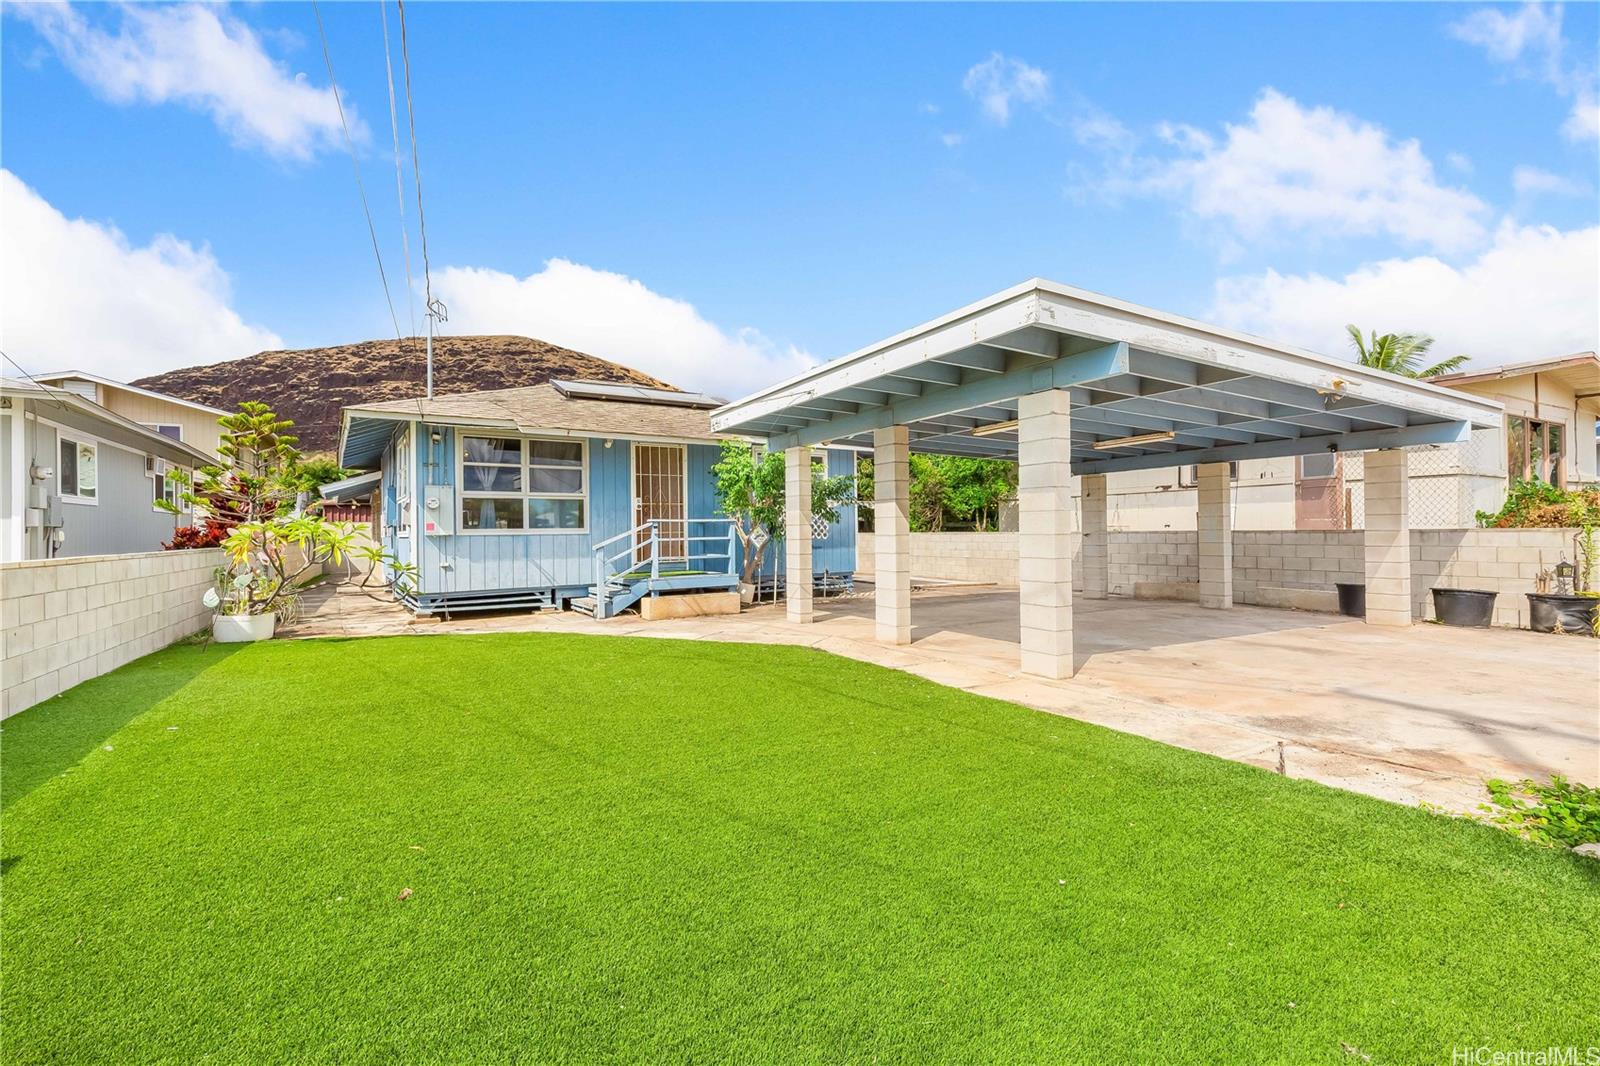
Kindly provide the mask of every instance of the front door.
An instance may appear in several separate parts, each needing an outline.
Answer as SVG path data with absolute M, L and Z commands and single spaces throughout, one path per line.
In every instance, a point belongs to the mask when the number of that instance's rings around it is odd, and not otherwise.
M 1313 453 L 1299 458 L 1296 469 L 1295 502 L 1295 528 L 1302 530 L 1327 530 L 1348 528 L 1343 497 L 1344 492 L 1339 454 L 1333 453 Z
M 686 466 L 686 448 L 681 445 L 641 444 L 634 444 L 633 458 L 634 474 L 634 526 L 657 521 L 662 561 L 685 559 L 687 555 L 686 502 L 687 489 Z M 635 563 L 643 563 L 651 559 L 651 548 L 642 534 L 635 546 Z

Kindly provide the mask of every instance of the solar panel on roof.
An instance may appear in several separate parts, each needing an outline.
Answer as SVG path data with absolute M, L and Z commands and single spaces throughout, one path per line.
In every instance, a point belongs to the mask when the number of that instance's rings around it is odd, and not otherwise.
M 724 400 L 702 393 L 683 392 L 616 383 L 558 380 L 552 380 L 551 384 L 559 393 L 569 398 L 592 399 L 708 409 L 724 405 Z

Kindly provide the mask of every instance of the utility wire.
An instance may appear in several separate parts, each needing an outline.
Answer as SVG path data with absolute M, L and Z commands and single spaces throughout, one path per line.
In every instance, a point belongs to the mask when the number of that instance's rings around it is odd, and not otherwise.
M 51 394 L 55 391 L 55 386 L 47 386 L 40 382 L 2 349 L 0 349 L 0 355 L 16 369 L 28 382 L 41 391 L 43 397 L 64 411 L 69 411 L 68 405 Z
M 425 316 L 429 322 L 426 343 L 426 397 L 430 399 L 434 396 L 434 360 L 433 345 L 435 324 L 448 320 L 445 305 L 433 297 L 431 289 L 431 267 L 429 258 L 415 124 L 413 96 L 410 73 L 407 29 L 404 10 L 404 0 L 396 0 L 400 26 L 404 79 L 417 202 L 425 288 Z
M 406 277 L 406 303 L 411 336 L 417 336 L 413 301 L 413 285 L 409 251 L 409 241 L 404 204 L 403 169 L 400 144 L 398 134 L 397 109 L 387 17 L 387 0 L 380 0 L 379 5 L 382 20 L 388 93 L 396 180 L 397 203 L 400 219 L 404 266 Z
M 352 163 L 363 212 L 365 216 L 381 282 L 398 343 L 401 339 L 401 332 L 391 297 L 376 233 L 361 175 L 359 161 L 349 129 L 339 89 L 334 74 L 327 37 L 317 0 L 313 0 L 312 4 L 321 40 L 322 49 L 343 132 L 344 138 Z
M 404 84 L 407 103 L 408 121 L 413 161 L 413 173 L 416 190 L 427 307 L 432 311 L 431 276 L 425 221 L 415 125 L 413 98 L 409 65 L 408 41 L 403 0 L 396 0 L 400 26 Z

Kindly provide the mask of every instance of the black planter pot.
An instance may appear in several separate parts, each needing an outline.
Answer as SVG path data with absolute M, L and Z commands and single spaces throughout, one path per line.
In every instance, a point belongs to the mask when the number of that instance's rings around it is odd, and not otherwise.
M 1585 596 L 1529 593 L 1529 628 L 1538 632 L 1555 632 L 1558 626 L 1563 632 L 1593 635 L 1592 625 L 1595 613 L 1600 610 L 1600 599 Z
M 1432 588 L 1432 593 L 1436 617 L 1442 624 L 1454 626 L 1485 628 L 1491 626 L 1497 593 L 1493 591 L 1470 589 Z
M 1338 597 L 1339 612 L 1343 615 L 1364 618 L 1366 613 L 1365 596 L 1365 585 L 1360 583 L 1335 583 Z

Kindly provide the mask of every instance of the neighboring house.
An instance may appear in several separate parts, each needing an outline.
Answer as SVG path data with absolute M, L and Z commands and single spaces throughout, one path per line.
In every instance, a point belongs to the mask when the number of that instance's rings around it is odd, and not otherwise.
M 172 473 L 212 462 L 211 454 L 103 407 L 78 392 L 20 380 L 0 379 L 0 562 L 158 550 L 178 526 L 191 523 Z M 157 500 L 171 501 L 181 509 L 177 516 L 159 506 Z
M 108 410 L 215 457 L 221 436 L 219 419 L 229 412 L 82 371 L 61 371 L 31 376 L 34 382 L 71 391 Z
M 1600 483 L 1600 446 L 1596 439 L 1600 402 L 1600 358 L 1592 351 L 1564 357 L 1438 377 L 1432 383 L 1499 401 L 1506 409 L 1504 426 L 1474 431 L 1470 443 L 1411 448 L 1408 455 L 1411 524 L 1417 528 L 1464 528 L 1474 525 L 1476 511 L 1498 511 L 1513 480 L 1535 479 L 1567 487 Z M 1360 528 L 1364 518 L 1364 479 L 1362 455 L 1352 454 L 1244 461 L 1235 465 L 1234 528 L 1242 530 L 1336 529 Z M 1114 529 L 1141 531 L 1194 529 L 1196 501 L 1193 468 L 1172 469 L 1108 475 L 1108 524 Z
M 525 606 L 576 607 L 607 617 L 652 592 L 734 588 L 740 557 L 725 517 L 719 513 L 712 473 L 723 438 L 711 431 L 708 412 L 722 402 L 703 395 L 607 383 L 555 381 L 535 386 L 346 407 L 342 416 L 338 461 L 343 467 L 379 472 L 379 480 L 334 488 L 331 498 L 355 499 L 372 492 L 380 541 L 402 562 L 416 567 L 416 589 L 403 598 L 420 615 Z M 834 523 L 813 523 L 813 566 L 819 581 L 846 584 L 854 573 L 856 514 L 851 504 Z M 855 453 L 846 449 L 818 449 L 822 468 L 832 475 L 854 473 Z M 769 579 L 782 572 L 782 543 L 768 546 L 763 567 Z

